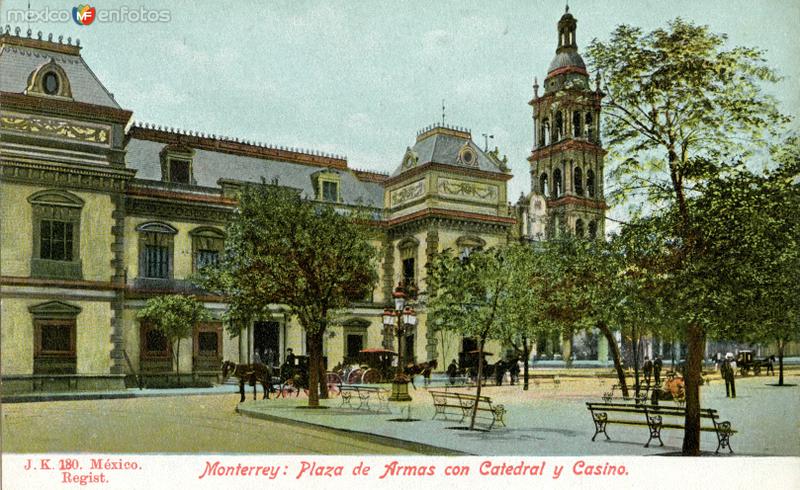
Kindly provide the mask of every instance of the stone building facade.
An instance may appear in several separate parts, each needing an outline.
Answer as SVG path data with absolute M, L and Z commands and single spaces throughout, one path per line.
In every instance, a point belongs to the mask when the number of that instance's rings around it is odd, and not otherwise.
M 222 359 L 249 361 L 256 356 L 279 364 L 290 346 L 297 355 L 306 352 L 304 331 L 281 305 L 274 305 L 271 317 L 258 319 L 233 338 L 224 329 L 225 299 L 198 290 L 189 279 L 204 264 L 216 260 L 226 241 L 225 227 L 242 185 L 264 179 L 297 189 L 307 198 L 341 206 L 366 205 L 372 208 L 376 233 L 374 245 L 381 250 L 380 280 L 371 297 L 353 306 L 325 340 L 324 353 L 330 365 L 353 359 L 362 348 L 394 347 L 397 341 L 383 329 L 381 315 L 395 285 L 402 280 L 419 288 L 417 327 L 407 335 L 408 355 L 418 362 L 436 359 L 443 365 L 472 347 L 471 340 L 428 330 L 425 311 L 426 265 L 432 254 L 447 248 L 463 251 L 503 244 L 515 233 L 515 221 L 507 201 L 507 181 L 512 177 L 504 161 L 475 144 L 468 130 L 439 124 L 422 129 L 405 152 L 398 151 L 398 169 L 390 175 L 352 169 L 344 157 L 135 122 L 133 110 L 121 107 L 87 65 L 78 44 L 23 34 L 6 26 L 0 33 L 0 368 L 4 392 L 39 390 L 80 390 L 121 388 L 132 373 L 156 375 L 174 370 L 171 348 L 157 331 L 136 318 L 137 311 L 154 295 L 195 293 L 216 320 L 196 326 L 191 338 L 183 341 L 179 362 L 182 373 L 214 377 Z

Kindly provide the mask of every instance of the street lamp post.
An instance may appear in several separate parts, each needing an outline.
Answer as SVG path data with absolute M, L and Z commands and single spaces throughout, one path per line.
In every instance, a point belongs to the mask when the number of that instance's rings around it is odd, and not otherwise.
M 392 390 L 389 401 L 411 401 L 411 397 L 408 391 L 408 378 L 404 375 L 403 370 L 405 359 L 404 352 L 405 348 L 404 344 L 406 329 L 416 325 L 416 315 L 412 307 L 406 305 L 407 295 L 402 283 L 398 285 L 393 294 L 394 302 L 394 311 L 390 307 L 386 307 L 383 314 L 383 323 L 385 328 L 394 328 L 397 334 L 398 340 L 398 361 L 395 376 L 392 382 Z

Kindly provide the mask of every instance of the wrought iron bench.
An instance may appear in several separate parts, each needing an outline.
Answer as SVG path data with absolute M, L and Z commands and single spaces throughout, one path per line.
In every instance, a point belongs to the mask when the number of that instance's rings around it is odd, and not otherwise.
M 609 424 L 615 424 L 648 427 L 650 435 L 648 440 L 644 447 L 648 447 L 653 440 L 658 440 L 661 446 L 665 445 L 661 439 L 661 430 L 666 429 L 684 429 L 683 420 L 686 414 L 685 406 L 665 406 L 640 403 L 635 404 L 627 403 L 613 403 L 605 402 L 599 403 L 587 402 L 587 407 L 591 414 L 595 427 L 595 432 L 592 438 L 594 442 L 597 435 L 602 433 L 610 440 L 606 429 Z M 713 432 L 717 435 L 718 445 L 715 452 L 718 453 L 720 449 L 726 448 L 733 453 L 730 443 L 730 437 L 738 431 L 731 428 L 731 423 L 727 421 L 719 421 L 719 416 L 717 411 L 713 409 L 700 409 L 701 425 L 704 420 L 710 420 L 712 425 L 701 426 L 700 431 Z M 674 422 L 665 423 L 664 418 L 679 419 Z M 613 419 L 608 415 L 613 413 Z
M 369 404 L 370 400 L 377 401 L 376 411 L 389 410 L 388 403 L 388 390 L 379 387 L 359 385 L 339 385 L 339 393 L 341 397 L 341 402 L 340 407 L 346 406 L 351 408 L 372 410 Z M 360 404 L 356 407 L 352 406 L 353 394 Z
M 486 426 L 488 430 L 492 429 L 496 423 L 506 426 L 504 418 L 506 410 L 503 404 L 493 404 L 490 398 L 485 396 L 477 397 L 471 394 L 429 390 L 432 397 L 435 412 L 433 418 L 434 419 L 441 414 L 446 420 L 448 414 L 460 416 L 459 422 L 463 422 L 464 419 L 471 416 L 475 404 L 477 401 L 477 412 L 476 417 L 482 426 Z

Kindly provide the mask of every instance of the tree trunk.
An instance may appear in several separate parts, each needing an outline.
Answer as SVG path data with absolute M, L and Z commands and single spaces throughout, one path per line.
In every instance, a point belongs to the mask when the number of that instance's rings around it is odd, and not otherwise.
M 315 332 L 309 336 L 311 341 L 309 347 L 309 362 L 308 399 L 308 407 L 319 407 L 319 366 L 321 362 L 321 347 L 322 333 Z
M 625 373 L 622 367 L 620 359 L 621 359 L 620 351 L 612 332 L 604 322 L 598 322 L 596 326 L 604 336 L 606 339 L 612 354 L 612 358 L 624 398 L 629 396 L 628 388 L 626 382 Z
M 479 401 L 478 401 L 481 395 L 482 382 L 483 368 L 483 360 L 484 338 L 480 338 L 479 342 L 478 363 L 478 367 L 476 395 L 476 399 L 474 404 L 472 410 L 470 425 L 469 429 L 474 431 L 474 428 L 477 411 Z
M 320 399 L 328 399 L 329 397 L 328 389 L 327 384 L 327 377 L 322 355 L 320 355 L 319 368 L 319 387 Z
M 635 397 L 639 395 L 640 382 L 639 371 L 639 339 L 637 336 L 635 326 L 632 330 L 633 362 L 634 360 L 634 376 L 635 384 L 634 389 Z
M 688 327 L 687 338 L 687 360 L 684 375 L 686 406 L 685 426 L 682 453 L 686 456 L 698 456 L 700 452 L 700 438 L 701 434 L 700 427 L 700 386 L 702 374 L 702 364 L 704 352 L 705 333 L 699 325 L 693 324 Z
M 180 339 L 178 339 L 176 343 L 175 361 L 176 367 L 176 373 L 177 383 L 179 387 L 180 385 L 180 365 L 179 367 L 180 357 L 179 355 L 180 351 Z
M 784 386 L 784 365 L 783 361 L 784 357 L 784 347 L 785 343 L 783 339 L 778 339 L 778 348 L 779 370 L 779 375 L 778 386 Z
M 524 364 L 523 368 L 524 372 L 524 381 L 523 390 L 529 390 L 529 370 L 528 361 L 530 354 L 530 346 L 527 338 L 523 338 L 523 360 Z

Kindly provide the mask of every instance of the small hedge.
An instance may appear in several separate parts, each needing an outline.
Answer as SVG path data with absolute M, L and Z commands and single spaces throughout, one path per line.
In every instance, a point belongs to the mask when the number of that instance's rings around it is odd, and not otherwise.
M 167 389 L 190 388 L 210 388 L 214 385 L 208 381 L 187 379 L 181 379 L 180 384 L 177 379 L 163 378 L 144 379 L 144 387 L 152 389 Z

